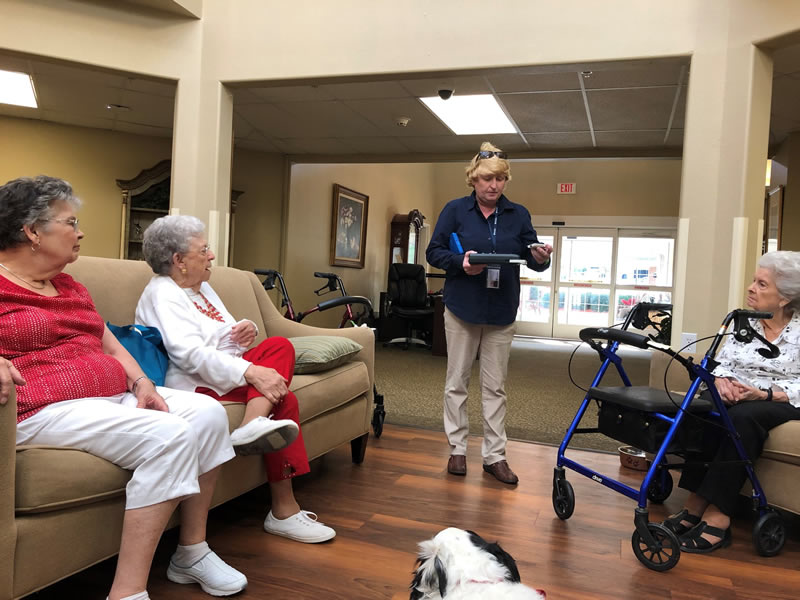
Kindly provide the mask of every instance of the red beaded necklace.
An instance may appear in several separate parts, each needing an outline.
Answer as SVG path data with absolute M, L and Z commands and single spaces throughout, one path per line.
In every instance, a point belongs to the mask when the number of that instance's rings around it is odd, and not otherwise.
M 192 301 L 196 308 L 203 314 L 210 318 L 219 322 L 224 322 L 224 318 L 220 312 L 215 308 L 201 292 L 198 292 L 198 294 L 202 299 L 207 307 L 205 308 L 201 307 L 193 298 Z

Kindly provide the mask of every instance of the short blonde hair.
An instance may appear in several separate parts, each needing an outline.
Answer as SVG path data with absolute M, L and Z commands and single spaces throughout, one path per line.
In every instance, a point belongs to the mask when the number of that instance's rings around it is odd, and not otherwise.
M 487 174 L 498 175 L 504 175 L 507 181 L 511 181 L 510 164 L 507 159 L 501 158 L 497 156 L 493 156 L 489 158 L 481 158 L 477 152 L 466 169 L 466 182 L 469 187 L 474 187 L 474 182 L 477 178 Z M 501 152 L 503 151 L 489 142 L 482 142 L 480 151 Z

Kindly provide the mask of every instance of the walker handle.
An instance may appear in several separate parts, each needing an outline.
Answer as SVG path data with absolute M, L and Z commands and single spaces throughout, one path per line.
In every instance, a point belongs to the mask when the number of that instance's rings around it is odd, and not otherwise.
M 318 304 L 319 312 L 347 304 L 361 304 L 365 305 L 371 314 L 373 310 L 371 301 L 365 297 L 359 296 L 344 296 L 325 301 Z
M 602 339 L 622 343 L 644 349 L 649 349 L 652 345 L 652 341 L 649 337 L 631 332 L 612 328 L 583 328 L 579 334 L 580 338 L 594 347 L 592 341 L 596 339 Z

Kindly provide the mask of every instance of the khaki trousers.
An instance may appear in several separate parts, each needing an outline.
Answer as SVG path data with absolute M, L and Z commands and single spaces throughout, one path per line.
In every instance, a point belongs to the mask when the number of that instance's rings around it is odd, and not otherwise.
M 470 324 L 458 318 L 445 308 L 444 318 L 448 356 L 444 398 L 444 427 L 451 449 L 451 454 L 466 455 L 469 426 L 467 407 L 468 389 L 472 365 L 480 349 L 480 380 L 484 437 L 482 445 L 483 463 L 489 465 L 504 459 L 507 439 L 505 429 L 506 401 L 505 384 L 511 345 L 515 329 L 515 323 L 504 326 Z

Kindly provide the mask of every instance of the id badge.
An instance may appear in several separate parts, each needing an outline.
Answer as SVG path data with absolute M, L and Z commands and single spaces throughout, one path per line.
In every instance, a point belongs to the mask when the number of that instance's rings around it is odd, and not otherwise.
M 487 267 L 487 277 L 486 284 L 487 288 L 494 289 L 499 289 L 500 281 L 500 267 Z

